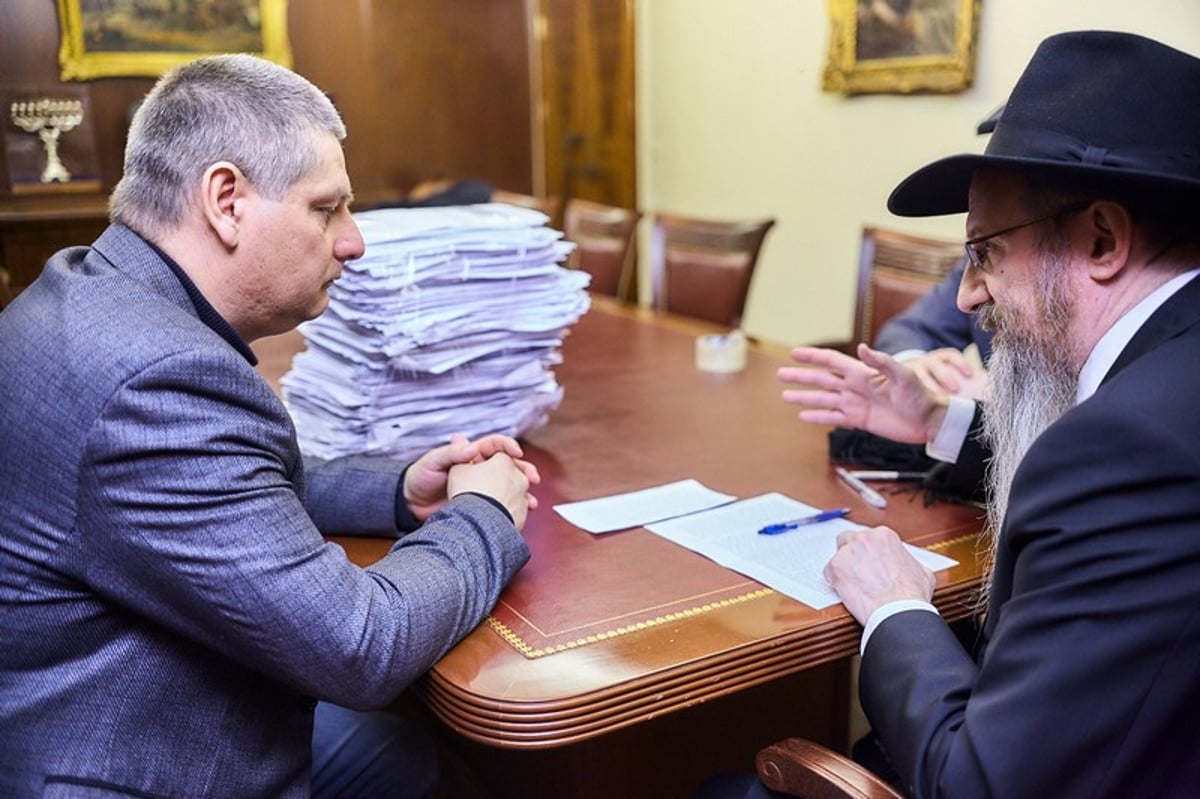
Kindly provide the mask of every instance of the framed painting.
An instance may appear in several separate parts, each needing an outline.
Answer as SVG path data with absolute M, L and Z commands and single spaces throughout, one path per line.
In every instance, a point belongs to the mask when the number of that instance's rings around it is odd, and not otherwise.
M 848 94 L 936 92 L 947 93 L 962 91 L 970 86 L 974 76 L 975 44 L 981 0 L 827 0 L 831 23 L 830 47 L 823 75 L 823 89 Z
M 230 52 L 249 52 L 290 67 L 292 58 L 287 35 L 287 0 L 77 0 L 58 0 L 61 39 L 59 57 L 62 80 L 82 80 L 118 76 L 158 77 L 171 68 L 202 56 Z

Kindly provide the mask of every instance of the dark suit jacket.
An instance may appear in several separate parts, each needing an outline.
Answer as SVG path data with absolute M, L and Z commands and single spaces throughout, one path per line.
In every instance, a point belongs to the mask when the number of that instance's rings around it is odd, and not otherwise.
M 238 348 L 203 322 L 177 277 L 151 247 L 125 227 L 113 226 L 91 247 L 56 254 L 39 278 L 0 315 L 0 747 L 0 796 L 101 796 L 301 797 L 308 793 L 313 708 L 316 698 L 359 709 L 386 705 L 487 614 L 504 584 L 527 559 L 528 550 L 502 510 L 478 496 L 459 496 L 367 570 L 351 565 L 340 547 L 325 542 L 304 505 L 306 478 L 292 425 L 283 406 Z M 398 467 L 380 470 L 363 461 L 330 478 L 310 476 L 324 506 L 317 515 L 358 530 L 394 525 Z
M 975 314 L 964 313 L 958 309 L 956 297 L 966 263 L 965 258 L 935 287 L 916 301 L 903 313 L 890 319 L 880 330 L 873 347 L 892 354 L 911 349 L 928 351 L 946 347 L 962 350 L 972 343 L 978 346 L 982 361 L 986 364 L 990 356 L 993 335 L 978 328 Z
M 870 639 L 862 662 L 861 697 L 868 717 L 915 796 L 1136 797 L 1195 796 L 1200 789 L 1200 738 L 1192 726 L 1200 709 L 1200 416 L 1196 411 L 1200 380 L 1200 280 L 1194 280 L 1160 307 L 1130 342 L 1095 395 L 1067 413 L 1034 443 L 1017 472 L 999 545 L 980 651 L 973 659 L 936 615 L 918 611 L 901 613 L 883 622 Z

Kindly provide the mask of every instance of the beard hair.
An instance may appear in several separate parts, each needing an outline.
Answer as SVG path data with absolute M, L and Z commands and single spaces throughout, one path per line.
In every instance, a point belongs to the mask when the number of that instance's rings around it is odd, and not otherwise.
M 1006 515 L 1013 478 L 1024 455 L 1044 430 L 1074 405 L 1078 380 L 1069 334 L 1075 304 L 1066 284 L 1066 259 L 1063 251 L 1046 251 L 1039 264 L 1034 314 L 998 309 L 991 301 L 979 310 L 980 327 L 996 332 L 988 365 L 989 383 L 988 399 L 982 434 L 992 453 L 987 472 L 988 502 L 987 506 L 988 534 L 982 538 L 986 544 L 984 575 L 989 575 L 994 564 L 999 535 Z M 985 595 L 990 580 L 983 581 Z

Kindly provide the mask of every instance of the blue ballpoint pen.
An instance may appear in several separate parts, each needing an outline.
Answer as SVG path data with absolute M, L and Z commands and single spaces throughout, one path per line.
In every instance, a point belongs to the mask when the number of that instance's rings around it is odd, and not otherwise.
M 823 511 L 809 516 L 765 526 L 759 530 L 759 534 L 770 535 L 777 534 L 803 526 L 809 525 L 844 517 L 850 513 L 850 508 L 843 507 Z

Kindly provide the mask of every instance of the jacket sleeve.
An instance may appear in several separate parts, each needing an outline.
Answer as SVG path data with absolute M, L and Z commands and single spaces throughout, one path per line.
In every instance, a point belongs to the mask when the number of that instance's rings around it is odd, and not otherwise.
M 232 363 L 234 354 L 206 351 L 171 355 L 135 373 L 110 398 L 92 428 L 80 465 L 79 535 L 62 562 L 97 592 L 123 608 L 308 694 L 354 708 L 384 706 L 486 616 L 506 583 L 529 557 L 523 540 L 501 510 L 477 496 L 456 497 L 367 570 L 350 563 L 341 548 L 325 541 L 299 498 L 296 483 L 302 470 L 292 427 L 281 404 L 245 363 Z M 389 478 L 390 494 L 380 505 L 393 506 L 396 483 Z
M 1200 540 L 1194 527 L 1200 516 L 1200 456 L 1177 429 L 1182 417 L 1138 407 L 1136 400 L 1118 406 L 1090 401 L 1072 410 L 1037 440 L 1019 468 L 996 558 L 982 654 L 976 666 L 940 620 L 930 614 L 902 613 L 884 622 L 873 634 L 863 658 L 860 685 L 864 710 L 914 796 L 1059 796 L 1174 795 L 1170 788 L 1152 789 L 1153 781 L 1179 779 L 1179 764 L 1196 761 L 1195 737 L 1182 734 L 1200 703 L 1200 604 L 1195 569 L 1200 560 Z
M 327 460 L 304 457 L 304 506 L 323 535 L 358 535 L 395 538 L 420 526 L 404 502 L 401 489 L 405 465 L 387 457 L 356 455 Z

